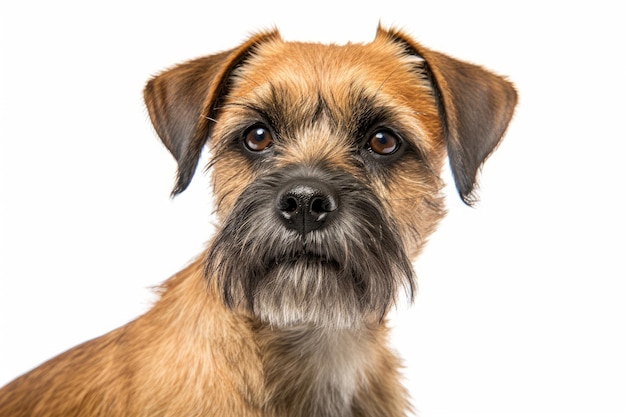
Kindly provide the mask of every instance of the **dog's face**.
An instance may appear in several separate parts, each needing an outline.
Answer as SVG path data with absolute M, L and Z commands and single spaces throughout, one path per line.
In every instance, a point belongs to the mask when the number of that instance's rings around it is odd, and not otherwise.
M 260 44 L 252 56 L 232 74 L 230 90 L 220 105 L 221 109 L 210 143 L 213 157 L 214 187 L 223 226 L 212 246 L 209 260 L 229 303 L 243 302 L 260 317 L 277 325 L 306 321 L 321 325 L 352 326 L 366 314 L 379 319 L 402 286 L 411 293 L 414 284 L 410 260 L 443 213 L 438 174 L 445 153 L 435 100 L 420 58 L 405 53 L 399 44 L 380 41 L 371 45 L 326 46 L 275 42 Z
M 206 261 L 208 278 L 215 280 L 227 305 L 247 312 L 276 327 L 307 323 L 320 327 L 349 328 L 381 319 L 402 287 L 411 296 L 415 286 L 411 262 L 444 214 L 440 174 L 445 157 L 448 153 L 460 194 L 469 201 L 478 167 L 498 143 L 510 118 L 515 102 L 515 92 L 507 82 L 479 68 L 427 50 L 400 33 L 381 30 L 371 44 L 326 45 L 283 42 L 275 32 L 259 35 L 235 50 L 183 64 L 155 78 L 146 88 L 146 101 L 158 133 L 179 162 L 178 192 L 185 188 L 193 174 L 201 148 L 208 139 L 216 204 L 220 227 L 209 248 Z M 466 113 L 457 107 L 471 104 Z

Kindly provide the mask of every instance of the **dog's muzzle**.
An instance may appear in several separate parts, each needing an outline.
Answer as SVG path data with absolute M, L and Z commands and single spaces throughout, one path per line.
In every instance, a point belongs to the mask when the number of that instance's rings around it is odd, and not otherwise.
M 401 238 L 392 218 L 386 211 L 386 207 L 371 187 L 348 173 L 326 169 L 297 166 L 289 166 L 260 175 L 242 191 L 207 252 L 206 269 L 209 278 L 216 278 L 227 306 L 246 308 L 260 318 L 278 326 L 307 323 L 323 326 L 349 327 L 361 322 L 364 315 L 382 316 L 395 299 L 397 290 L 403 286 L 411 296 L 414 287 L 412 266 L 405 252 Z

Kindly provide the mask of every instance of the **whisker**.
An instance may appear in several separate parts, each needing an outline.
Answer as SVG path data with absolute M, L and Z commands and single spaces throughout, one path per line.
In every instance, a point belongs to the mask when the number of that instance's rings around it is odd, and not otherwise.
M 219 110 L 230 107 L 239 107 L 248 108 L 252 109 L 254 107 L 249 104 L 250 103 L 234 101 L 233 102 L 225 103 L 220 107 L 216 107 L 217 110 Z
M 399 68 L 403 65 L 401 64 L 396 65 L 394 68 L 383 81 L 379 86 L 376 91 L 374 95 L 375 98 L 379 93 L 384 85 L 389 81 L 391 77 L 397 70 Z
M 246 76 L 245 73 L 241 73 L 237 74 L 238 78 L 240 78 L 246 81 L 256 85 L 257 87 L 261 87 L 261 85 L 255 80 L 251 78 Z

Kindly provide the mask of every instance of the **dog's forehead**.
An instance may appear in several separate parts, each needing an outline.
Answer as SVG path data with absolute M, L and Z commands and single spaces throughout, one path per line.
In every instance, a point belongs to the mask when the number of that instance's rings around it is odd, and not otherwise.
M 237 73 L 240 77 L 239 87 L 242 94 L 248 92 L 254 95 L 267 97 L 268 89 L 280 90 L 284 98 L 300 101 L 304 97 L 323 97 L 334 101 L 338 104 L 349 94 L 357 90 L 369 95 L 386 95 L 390 97 L 412 99 L 411 95 L 423 91 L 424 83 L 419 74 L 423 69 L 423 59 L 416 55 L 407 53 L 405 48 L 393 42 L 378 40 L 365 44 L 348 44 L 344 45 L 292 42 L 286 42 L 275 40 L 259 44 L 251 56 Z

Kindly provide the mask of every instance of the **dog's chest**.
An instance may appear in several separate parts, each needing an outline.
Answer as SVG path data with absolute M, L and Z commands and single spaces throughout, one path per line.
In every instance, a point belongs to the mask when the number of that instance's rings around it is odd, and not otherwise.
M 357 331 L 328 331 L 305 329 L 291 329 L 280 331 L 268 338 L 263 346 L 264 356 L 264 368 L 268 392 L 268 407 L 278 416 L 286 415 L 293 416 L 352 416 L 352 403 L 362 377 L 367 355 L 366 348 Z

